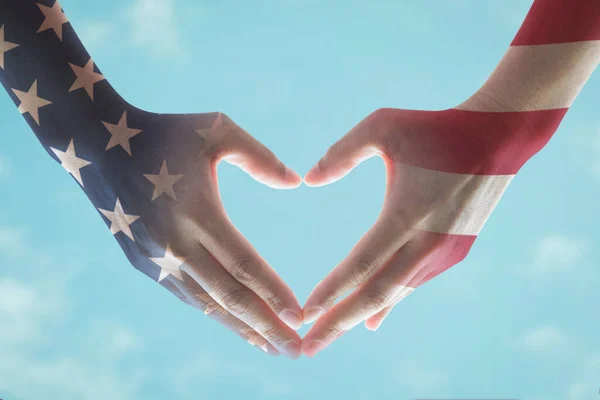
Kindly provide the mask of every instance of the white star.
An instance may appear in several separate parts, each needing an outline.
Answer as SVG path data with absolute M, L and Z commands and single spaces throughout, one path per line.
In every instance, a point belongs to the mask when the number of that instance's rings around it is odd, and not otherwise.
M 19 46 L 19 45 L 14 43 L 8 42 L 4 40 L 5 35 L 4 34 L 4 26 L 3 24 L 0 28 L 0 68 L 4 70 L 4 53 Z
M 69 22 L 60 5 L 57 0 L 52 7 L 48 7 L 40 4 L 37 4 L 40 9 L 45 17 L 44 21 L 37 32 L 38 33 L 49 29 L 53 29 L 60 41 L 62 41 L 63 25 L 64 24 Z
M 131 152 L 129 140 L 134 136 L 142 132 L 142 130 L 128 128 L 127 124 L 127 120 L 126 111 L 125 111 L 117 125 L 112 124 L 102 121 L 106 128 L 110 133 L 111 137 L 107 145 L 106 150 L 119 145 L 131 156 Z
M 219 140 L 221 136 L 219 130 L 224 124 L 222 116 L 224 115 L 220 111 L 217 115 L 210 128 L 199 129 L 195 132 L 204 139 L 204 147 L 210 148 L 215 142 Z
M 210 128 L 200 129 L 195 131 L 199 134 L 199 135 L 205 139 L 207 139 L 211 136 L 209 134 L 214 130 L 218 128 L 223 125 L 222 117 L 222 113 L 218 113 L 218 114 Z
M 82 88 L 83 88 L 93 101 L 94 98 L 94 84 L 103 80 L 106 78 L 101 74 L 94 72 L 94 61 L 90 58 L 86 65 L 82 67 L 69 63 L 69 64 L 76 76 L 76 80 L 75 81 L 69 90 L 69 92 Z
M 185 175 L 170 175 L 168 171 L 166 160 L 162 164 L 159 174 L 157 175 L 144 174 L 145 177 L 152 182 L 155 186 L 153 193 L 152 201 L 164 193 L 166 194 L 174 200 L 177 200 L 175 192 L 173 187 L 175 183 L 181 179 Z
M 36 123 L 40 126 L 38 109 L 53 103 L 37 96 L 37 80 L 35 80 L 30 88 L 28 92 L 24 92 L 14 89 L 12 89 L 15 94 L 21 102 L 18 108 L 22 114 L 29 113 Z
M 174 255 L 168 243 L 165 253 L 165 256 L 161 258 L 150 258 L 150 260 L 159 266 L 161 270 L 158 280 L 159 282 L 171 275 L 178 279 L 178 280 L 183 281 L 182 272 L 180 268 L 186 261 Z
M 71 139 L 70 143 L 67 148 L 66 152 L 61 151 L 57 149 L 51 147 L 51 149 L 59 159 L 64 169 L 68 172 L 79 182 L 82 187 L 84 186 L 81 175 L 80 169 L 91 164 L 91 162 L 77 157 L 75 152 L 73 139 Z
M 84 89 L 93 102 L 94 98 L 94 84 L 103 80 L 106 80 L 104 76 L 94 71 L 94 63 L 91 58 L 84 67 L 80 67 L 76 65 L 69 63 L 70 66 L 75 74 L 77 78 L 69 90 L 69 92 L 82 88 Z
M 119 199 L 117 198 L 115 207 L 114 211 L 109 211 L 101 209 L 98 210 L 111 221 L 110 231 L 114 235 L 119 232 L 122 232 L 132 240 L 135 241 L 130 226 L 135 221 L 141 217 L 125 214 Z
M 203 138 L 209 146 L 211 141 L 217 140 L 218 136 L 215 131 L 223 125 L 222 113 L 218 113 L 210 128 L 200 129 L 196 130 L 196 133 Z

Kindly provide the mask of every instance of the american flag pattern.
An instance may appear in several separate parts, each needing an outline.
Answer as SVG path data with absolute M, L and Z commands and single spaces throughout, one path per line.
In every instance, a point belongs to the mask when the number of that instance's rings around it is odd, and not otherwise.
M 501 197 L 520 168 L 550 140 L 576 97 L 600 61 L 600 0 L 535 0 L 524 22 L 503 58 L 481 89 L 460 105 L 446 110 L 434 111 L 383 108 L 368 116 L 332 147 L 304 179 L 309 185 L 320 186 L 340 179 L 363 160 L 375 155 L 383 156 L 388 174 L 387 191 L 381 216 L 349 254 L 311 293 L 304 308 L 305 320 L 311 321 L 323 314 L 304 338 L 305 344 L 315 340 L 315 349 L 306 344 L 305 354 L 313 355 L 357 324 L 366 320 L 367 326 L 376 327 L 396 304 L 419 287 L 465 258 Z M 354 291 L 336 304 L 337 299 L 350 290 Z
M 586 0 L 575 2 L 568 0 L 535 0 L 521 27 L 499 65 L 489 78 L 490 85 L 484 85 L 478 93 L 460 105 L 441 114 L 439 122 L 450 128 L 444 135 L 425 139 L 439 146 L 456 157 L 429 159 L 416 152 L 406 156 L 406 163 L 422 168 L 423 180 L 431 182 L 436 178 L 454 187 L 453 180 L 467 182 L 477 188 L 470 203 L 450 207 L 454 215 L 434 216 L 423 221 L 423 229 L 431 235 L 444 235 L 447 242 L 440 250 L 440 256 L 425 275 L 414 282 L 416 288 L 464 258 L 508 185 L 524 163 L 545 146 L 559 126 L 569 108 L 600 61 L 600 1 Z M 532 98 L 538 87 L 552 87 L 545 95 Z M 518 62 L 522 72 L 517 74 L 509 67 Z M 568 76 L 549 85 L 555 76 Z M 507 85 L 517 90 L 506 90 Z M 494 102 L 485 101 L 486 97 Z
M 146 112 L 130 105 L 111 87 L 79 40 L 57 0 L 0 0 L 0 79 L 21 113 L 48 153 L 69 173 L 85 192 L 134 266 L 157 282 L 165 283 L 168 276 L 183 280 L 180 267 L 186 259 L 176 254 L 167 238 L 177 237 L 176 230 L 168 221 L 184 192 L 196 189 L 199 184 L 198 161 L 208 131 L 227 118 L 220 113 L 167 115 Z

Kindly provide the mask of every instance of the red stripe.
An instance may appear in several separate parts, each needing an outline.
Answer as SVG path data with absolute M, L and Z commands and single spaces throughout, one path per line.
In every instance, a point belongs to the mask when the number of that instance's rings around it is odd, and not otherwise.
M 535 0 L 524 22 L 513 41 L 510 45 L 536 45 L 595 40 L 600 40 L 600 0 Z
M 437 247 L 433 253 L 431 258 L 424 271 L 422 271 L 424 277 L 417 282 L 411 282 L 409 286 L 417 287 L 422 285 L 463 260 L 467 255 L 476 239 L 476 236 L 456 235 L 428 232 L 423 233 L 427 236 L 422 238 L 424 240 L 442 244 Z
M 424 168 L 446 172 L 479 175 L 509 175 L 516 174 L 523 164 L 544 147 L 558 127 L 568 109 L 561 109 L 523 112 L 480 112 L 451 109 L 440 111 L 431 111 L 388 109 L 393 129 L 399 131 L 393 135 L 395 157 L 398 162 Z

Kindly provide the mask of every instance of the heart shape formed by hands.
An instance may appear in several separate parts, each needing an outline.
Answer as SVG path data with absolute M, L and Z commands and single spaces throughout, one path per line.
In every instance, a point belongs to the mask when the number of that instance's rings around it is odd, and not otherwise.
M 518 46 L 506 58 L 484 88 L 456 108 L 438 111 L 382 109 L 370 114 L 331 148 L 303 180 L 310 186 L 323 186 L 342 178 L 365 159 L 376 155 L 384 159 L 387 177 L 386 197 L 379 218 L 343 261 L 315 288 L 302 308 L 291 290 L 228 219 L 219 195 L 216 167 L 221 160 L 233 163 L 270 187 L 288 189 L 300 186 L 302 178 L 224 114 L 159 114 L 140 110 L 124 100 L 106 81 L 71 28 L 58 1 L 22 1 L 0 2 L 0 10 L 8 28 L 0 27 L 0 65 L 2 82 L 46 149 L 75 179 L 98 210 L 132 264 L 188 304 L 197 307 L 267 353 L 292 357 L 313 356 L 363 320 L 369 329 L 376 329 L 395 305 L 415 289 L 463 259 L 514 175 L 552 136 L 577 93 L 597 65 L 597 45 L 586 43 L 600 34 L 594 22 L 558 40 L 570 45 L 557 47 L 537 46 L 546 42 L 527 30 L 515 39 Z M 316 321 L 303 340 L 295 332 L 302 324 Z M 595 14 L 580 7 L 577 17 Z M 582 67 L 573 68 L 569 60 L 579 60 Z M 496 87 L 510 81 L 509 90 Z M 538 27 L 540 18 L 530 19 Z
M 302 309 L 289 287 L 245 239 L 228 218 L 220 199 L 216 170 L 218 163 L 224 160 L 241 168 L 257 180 L 271 187 L 286 189 L 298 187 L 303 180 L 224 114 L 163 115 L 142 111 L 120 100 L 105 109 L 93 128 L 104 133 L 106 143 L 96 148 L 84 147 L 78 154 L 72 137 L 66 150 L 51 148 L 63 165 L 79 182 L 106 220 L 132 264 L 189 304 L 202 310 L 269 354 L 284 354 L 295 359 L 302 353 L 312 356 L 363 320 L 368 328 L 375 329 L 396 304 L 416 288 L 462 260 L 467 254 L 484 223 L 518 169 L 538 149 L 519 119 L 493 118 L 465 110 L 424 111 L 381 109 L 368 116 L 331 148 L 303 179 L 309 186 L 320 186 L 339 180 L 365 159 L 375 156 L 383 157 L 387 173 L 387 191 L 382 211 L 377 221 L 346 258 L 315 288 Z M 295 331 L 305 322 L 317 320 L 302 341 Z M 522 138 L 507 145 L 502 140 L 510 134 Z M 351 295 L 336 304 L 337 300 L 350 291 Z M 482 131 L 489 132 L 487 138 L 477 133 Z

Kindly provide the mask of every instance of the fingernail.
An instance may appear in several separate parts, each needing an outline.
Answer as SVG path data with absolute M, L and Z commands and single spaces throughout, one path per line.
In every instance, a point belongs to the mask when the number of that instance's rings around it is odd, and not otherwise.
M 261 348 L 264 352 L 270 355 L 275 356 L 279 356 L 280 354 L 280 353 L 275 347 L 268 343 L 265 343 Z
M 287 341 L 282 347 L 282 352 L 287 356 L 295 359 L 300 357 L 302 352 L 301 345 L 299 342 L 293 341 Z
M 304 354 L 308 356 L 308 357 L 312 357 L 325 348 L 325 342 L 320 340 L 314 340 L 309 342 L 305 345 L 303 350 Z
M 325 311 L 326 310 L 322 307 L 315 307 L 308 310 L 304 313 L 304 324 L 308 324 L 313 322 L 322 315 Z
M 372 327 L 366 324 L 365 323 L 365 327 L 369 330 L 374 332 L 378 330 L 378 329 L 381 324 L 381 322 L 375 326 Z
M 282 320 L 284 322 L 290 327 L 295 330 L 297 330 L 302 326 L 303 322 L 303 320 L 301 316 L 297 313 L 289 309 L 285 309 L 280 313 L 280 317 Z

